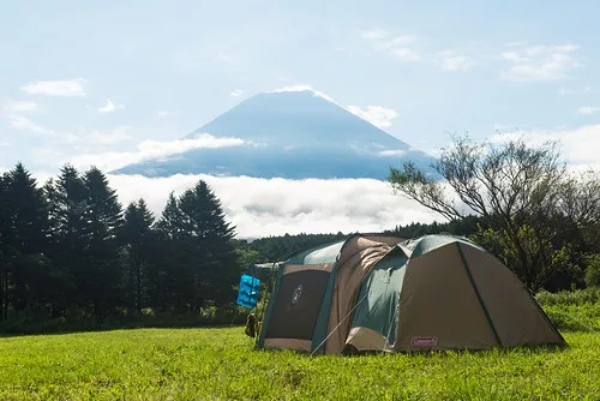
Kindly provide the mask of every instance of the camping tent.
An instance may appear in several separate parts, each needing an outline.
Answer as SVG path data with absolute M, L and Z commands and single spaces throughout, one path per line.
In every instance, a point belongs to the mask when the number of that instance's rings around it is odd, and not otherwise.
M 514 274 L 497 259 L 482 248 L 463 238 L 435 235 L 408 241 L 385 235 L 354 235 L 346 240 L 298 254 L 280 265 L 275 289 L 271 297 L 257 346 L 261 348 L 283 348 L 315 353 L 337 354 L 352 351 L 409 351 L 429 349 L 484 349 L 497 346 L 506 347 L 526 345 L 563 344 L 564 340 L 526 288 Z

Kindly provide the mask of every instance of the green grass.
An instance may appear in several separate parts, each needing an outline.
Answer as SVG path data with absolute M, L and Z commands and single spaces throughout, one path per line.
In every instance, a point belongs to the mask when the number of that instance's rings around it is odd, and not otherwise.
M 242 327 L 219 329 L 144 329 L 72 334 L 0 338 L 0 400 L 164 400 L 307 399 L 397 400 L 406 399 L 447 400 L 507 400 L 600 399 L 600 334 L 592 332 L 564 332 L 570 347 L 565 349 L 523 349 L 421 354 L 378 355 L 357 357 L 311 357 L 290 352 L 252 351 L 252 339 L 244 336 Z

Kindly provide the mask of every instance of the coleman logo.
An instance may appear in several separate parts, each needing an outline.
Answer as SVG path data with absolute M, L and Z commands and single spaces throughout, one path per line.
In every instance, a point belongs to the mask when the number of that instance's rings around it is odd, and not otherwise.
M 411 338 L 411 346 L 420 347 L 431 347 L 436 346 L 438 342 L 438 338 L 436 337 L 430 337 L 432 336 L 424 337 L 416 336 Z
M 298 302 L 302 294 L 303 290 L 303 286 L 300 284 L 294 291 L 292 295 L 291 303 L 293 307 L 297 302 Z

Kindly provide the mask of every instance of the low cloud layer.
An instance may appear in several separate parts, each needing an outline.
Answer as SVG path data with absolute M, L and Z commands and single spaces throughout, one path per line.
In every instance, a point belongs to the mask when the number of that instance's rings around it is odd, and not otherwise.
M 298 180 L 252 178 L 248 177 L 217 177 L 205 175 L 179 175 L 163 178 L 150 178 L 138 176 L 109 175 L 110 184 L 117 189 L 121 203 L 126 204 L 141 197 L 145 199 L 155 214 L 159 216 L 171 191 L 179 194 L 196 184 L 200 179 L 205 180 L 221 200 L 228 219 L 237 227 L 236 231 L 241 238 L 255 238 L 274 235 L 305 233 L 357 232 L 375 232 L 393 228 L 397 225 L 415 222 L 430 222 L 441 218 L 414 202 L 394 194 L 388 182 L 367 179 L 320 180 L 316 179 Z
M 170 141 L 164 141 L 148 140 L 140 143 L 135 151 L 114 151 L 95 153 L 83 154 L 73 157 L 69 161 L 74 167 L 85 169 L 91 166 L 95 166 L 103 170 L 113 170 L 133 163 L 137 163 L 145 160 L 164 157 L 185 152 L 193 149 L 206 148 L 217 148 L 246 145 L 248 143 L 241 139 L 237 138 L 217 138 L 207 133 L 203 133 L 192 139 L 185 139 Z M 115 133 L 114 139 L 119 141 L 129 138 L 127 134 L 128 130 L 123 130 Z M 104 137 L 105 140 L 111 139 Z

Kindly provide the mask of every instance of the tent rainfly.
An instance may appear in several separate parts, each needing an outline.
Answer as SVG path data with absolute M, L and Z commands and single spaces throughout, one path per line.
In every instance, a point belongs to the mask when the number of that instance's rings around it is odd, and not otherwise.
M 480 350 L 495 347 L 511 347 L 527 345 L 564 344 L 564 340 L 523 284 L 509 269 L 487 251 L 464 238 L 439 235 L 432 235 L 409 241 L 382 235 L 354 235 L 346 240 L 298 254 L 280 265 L 276 285 L 270 300 L 257 346 L 261 348 L 283 348 L 318 354 L 332 354 L 381 351 L 398 352 L 425 350 L 460 349 Z

